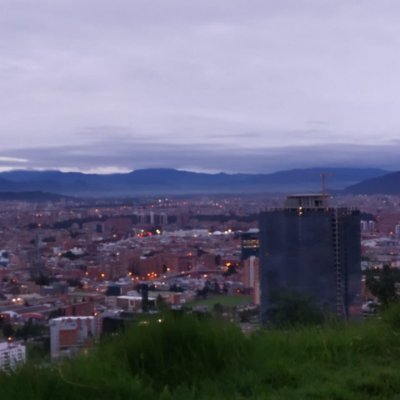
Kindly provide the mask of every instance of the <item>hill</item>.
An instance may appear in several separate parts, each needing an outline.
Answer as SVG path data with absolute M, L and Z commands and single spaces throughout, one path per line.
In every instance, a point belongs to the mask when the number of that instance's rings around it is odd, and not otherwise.
M 159 324 L 157 316 L 146 325 L 133 326 L 116 338 L 106 339 L 93 353 L 48 367 L 27 365 L 13 375 L 0 374 L 1 400 L 22 399 L 95 400 L 110 399 L 160 399 L 164 400 L 221 399 L 305 399 L 380 400 L 397 398 L 400 391 L 400 362 L 399 321 L 397 317 L 391 321 L 384 319 L 355 324 L 279 330 L 264 330 L 248 338 L 234 325 L 206 318 L 199 320 L 187 317 L 167 317 Z
M 6 179 L 0 177 L 0 191 L 11 191 L 20 189 L 18 184 Z
M 400 172 L 396 172 L 392 173 L 386 174 L 385 175 L 370 179 L 365 180 L 361 182 L 350 186 L 345 189 L 345 193 L 360 194 L 387 194 L 396 195 L 400 194 Z
M 329 188 L 337 190 L 365 179 L 380 176 L 388 172 L 378 169 L 336 168 L 312 168 L 281 171 L 269 174 L 231 174 L 221 173 L 215 174 L 199 173 L 169 169 L 150 169 L 136 170 L 129 173 L 104 175 L 76 173 L 65 173 L 58 171 L 13 171 L 0 173 L 0 191 L 39 191 L 70 195 L 93 196 L 117 196 L 157 194 L 161 193 L 170 194 L 256 192 L 320 191 L 320 171 L 330 173 Z
M 59 201 L 70 198 L 69 197 L 51 193 L 47 193 L 38 191 L 30 192 L 0 192 L 0 201 L 21 201 L 32 202 Z

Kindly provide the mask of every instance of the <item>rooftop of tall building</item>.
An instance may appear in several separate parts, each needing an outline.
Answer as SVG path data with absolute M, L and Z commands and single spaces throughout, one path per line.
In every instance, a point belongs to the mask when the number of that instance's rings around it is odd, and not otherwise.
M 306 208 L 304 209 L 311 208 L 328 208 L 328 201 L 329 195 L 318 193 L 320 194 L 298 194 L 288 195 L 285 201 L 284 206 L 286 208 Z

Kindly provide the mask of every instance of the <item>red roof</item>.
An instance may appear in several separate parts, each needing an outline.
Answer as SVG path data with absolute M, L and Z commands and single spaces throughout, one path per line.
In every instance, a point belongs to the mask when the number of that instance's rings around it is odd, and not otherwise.
M 21 314 L 22 317 L 27 318 L 41 319 L 45 319 L 44 315 L 40 313 L 30 312 L 26 313 Z

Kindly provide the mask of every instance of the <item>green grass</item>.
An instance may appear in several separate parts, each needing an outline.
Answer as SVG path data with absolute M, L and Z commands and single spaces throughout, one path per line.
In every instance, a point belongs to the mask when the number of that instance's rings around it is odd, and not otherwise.
M 249 337 L 244 336 L 236 326 L 210 318 L 198 319 L 186 316 L 167 316 L 162 324 L 153 319 L 149 325 L 133 326 L 117 338 L 106 340 L 90 355 L 72 360 L 49 368 L 26 366 L 13 375 L 0 375 L 1 399 L 55 399 L 59 400 L 146 399 L 178 400 L 207 399 L 269 399 L 273 400 L 294 399 L 360 400 L 371 399 L 400 399 L 400 331 L 397 323 L 398 317 L 393 314 L 388 318 L 356 324 L 260 331 Z
M 252 300 L 251 296 L 243 295 L 233 295 L 229 296 L 221 295 L 214 295 L 216 296 L 211 296 L 204 299 L 195 300 L 187 304 L 187 305 L 191 307 L 196 306 L 208 306 L 211 312 L 214 305 L 218 303 L 225 307 L 233 307 L 242 305 L 251 304 Z

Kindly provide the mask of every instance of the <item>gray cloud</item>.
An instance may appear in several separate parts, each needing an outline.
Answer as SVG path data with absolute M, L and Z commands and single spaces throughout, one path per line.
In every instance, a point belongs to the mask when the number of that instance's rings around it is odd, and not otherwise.
M 21 162 L 12 162 L 12 158 L 22 159 L 29 158 L 22 166 L 28 168 L 78 170 L 94 172 L 109 172 L 126 171 L 143 168 L 161 167 L 213 172 L 219 171 L 256 173 L 261 172 L 271 172 L 278 169 L 286 169 L 302 167 L 378 167 L 394 170 L 398 168 L 398 155 L 400 151 L 400 144 L 395 144 L 388 146 L 363 146 L 343 144 L 326 144 L 302 146 L 289 146 L 277 148 L 246 148 L 215 146 L 204 144 L 185 144 L 177 145 L 168 143 L 138 142 L 124 142 L 100 141 L 95 144 L 81 146 L 49 147 L 26 148 L 4 152 L 5 158 L 0 158 L 0 166 L 7 166 L 21 169 Z
M 398 137 L 400 118 L 398 111 L 400 74 L 400 4 L 395 0 L 339 0 L 332 2 L 316 0 L 228 0 L 192 2 L 185 0 L 57 0 L 0 0 L 0 121 L 1 155 L 27 158 L 31 166 L 82 168 L 156 166 L 190 167 L 204 170 L 259 171 L 295 166 L 334 163 L 372 164 L 371 153 L 379 165 L 399 166 L 392 157 L 390 143 Z

